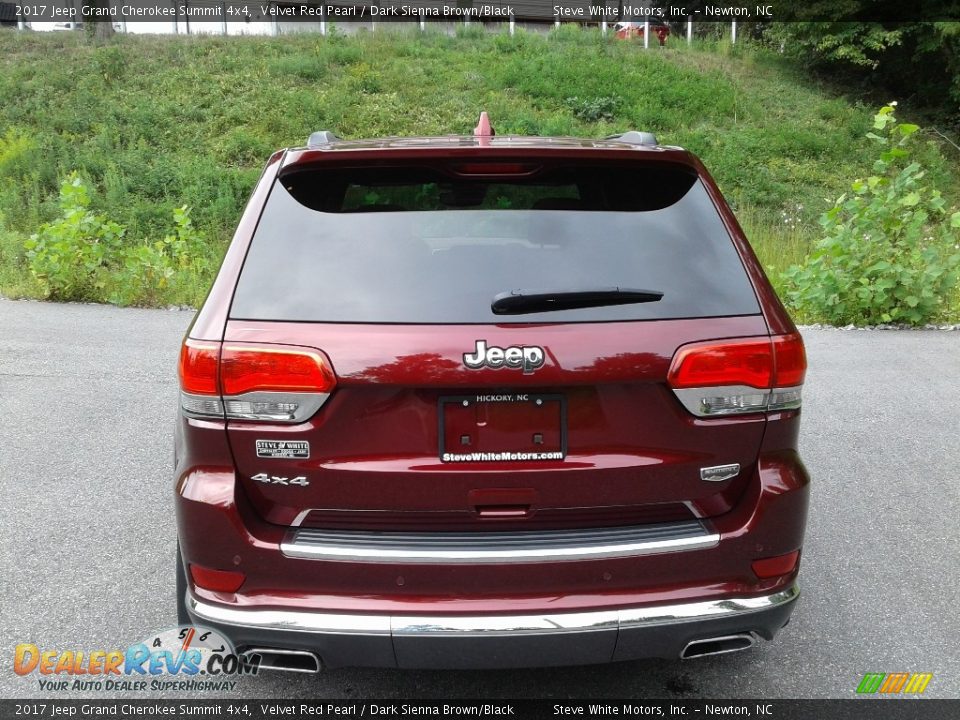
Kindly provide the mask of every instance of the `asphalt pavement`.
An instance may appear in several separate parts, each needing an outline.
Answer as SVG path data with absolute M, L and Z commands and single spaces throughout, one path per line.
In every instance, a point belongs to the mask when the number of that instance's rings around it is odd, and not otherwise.
M 960 698 L 960 530 L 960 331 L 803 329 L 809 359 L 800 450 L 813 479 L 812 502 L 800 580 L 803 595 L 791 622 L 774 641 L 747 652 L 690 661 L 643 661 L 602 666 L 504 671 L 421 671 L 338 669 L 312 676 L 269 674 L 237 681 L 236 697 L 311 698 L 850 698 L 864 672 L 933 672 L 926 697 Z M 22 678 L 13 672 L 13 646 L 26 642 L 61 651 L 123 648 L 176 623 L 174 604 L 175 525 L 172 507 L 172 428 L 177 399 L 175 369 L 180 340 L 193 315 L 189 312 L 0 300 L 0 508 L 0 698 L 52 697 L 39 687 L 37 673 Z M 64 700 L 103 697 L 112 693 L 68 692 L 54 695 Z M 124 697 L 153 697 L 154 693 L 122 693 Z

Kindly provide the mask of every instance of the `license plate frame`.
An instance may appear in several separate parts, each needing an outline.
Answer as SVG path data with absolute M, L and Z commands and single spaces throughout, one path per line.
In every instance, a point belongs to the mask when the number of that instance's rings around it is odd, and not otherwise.
M 444 464 L 456 464 L 464 462 L 531 462 L 535 463 L 563 461 L 567 456 L 567 440 L 568 430 L 567 397 L 558 393 L 531 393 L 510 391 L 491 392 L 442 396 L 438 398 L 438 457 Z M 465 427 L 463 417 L 451 419 L 447 412 L 450 407 L 459 410 L 479 412 L 486 411 L 501 423 L 510 420 L 505 411 L 512 407 L 517 409 L 514 415 L 526 413 L 533 418 L 543 410 L 542 424 L 554 420 L 547 430 L 539 430 L 540 435 L 546 436 L 542 447 L 533 445 L 533 437 L 538 431 L 538 426 L 533 424 L 521 431 L 531 436 L 531 444 L 527 447 L 490 447 L 466 446 L 450 441 L 449 435 L 451 431 L 455 434 Z M 486 434 L 501 434 L 505 432 L 502 427 L 489 429 Z M 481 459 L 466 458 L 462 456 L 476 456 L 479 452 Z M 551 457 L 532 457 L 539 454 L 545 454 Z M 455 430 L 451 425 L 451 421 L 459 426 Z M 479 429 L 485 427 L 477 421 L 476 425 Z M 496 459 L 485 457 L 498 455 L 502 457 Z M 523 418 L 513 417 L 521 422 Z

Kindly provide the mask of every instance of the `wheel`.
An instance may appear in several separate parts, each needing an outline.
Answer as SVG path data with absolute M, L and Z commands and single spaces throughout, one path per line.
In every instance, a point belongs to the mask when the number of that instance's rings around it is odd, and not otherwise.
M 178 625 L 191 625 L 192 622 L 187 612 L 185 597 L 187 590 L 187 583 L 185 570 L 178 541 L 176 555 L 176 604 Z

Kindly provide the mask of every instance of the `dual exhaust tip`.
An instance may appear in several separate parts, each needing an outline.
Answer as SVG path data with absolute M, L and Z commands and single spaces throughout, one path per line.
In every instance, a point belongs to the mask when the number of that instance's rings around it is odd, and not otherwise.
M 308 651 L 267 648 L 250 648 L 245 652 L 250 655 L 258 655 L 260 659 L 259 669 L 264 670 L 316 674 L 322 669 L 322 663 L 318 655 Z M 725 654 L 749 649 L 757 645 L 757 636 L 753 633 L 740 633 L 729 635 L 706 638 L 690 641 L 680 653 L 680 659 L 686 659 Z

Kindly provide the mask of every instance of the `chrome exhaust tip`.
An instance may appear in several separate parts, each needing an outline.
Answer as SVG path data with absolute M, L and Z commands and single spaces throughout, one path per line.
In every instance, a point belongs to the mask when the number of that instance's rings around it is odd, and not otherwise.
M 258 670 L 264 670 L 314 674 L 319 673 L 322 667 L 320 659 L 316 654 L 306 651 L 269 648 L 249 648 L 243 653 L 249 657 L 256 655 L 260 658 Z
M 689 659 L 706 656 L 730 653 L 748 649 L 758 644 L 755 633 L 740 633 L 737 634 L 707 638 L 691 641 L 685 646 L 680 655 L 680 659 Z

